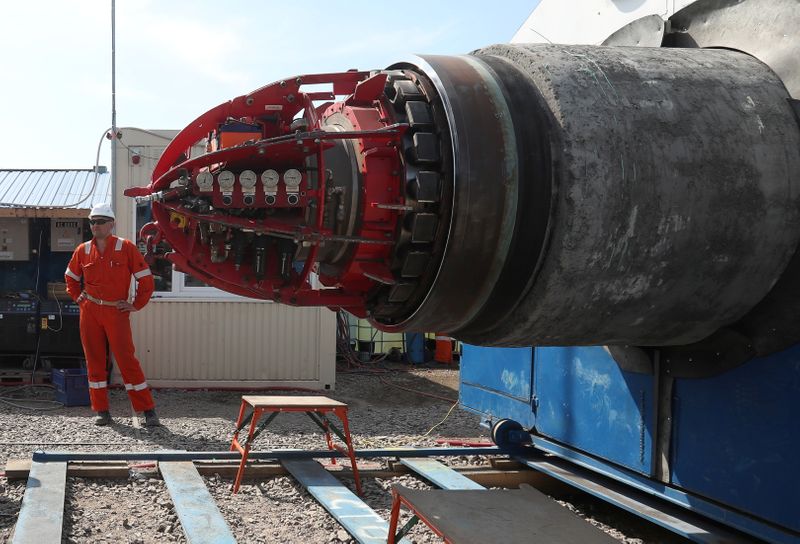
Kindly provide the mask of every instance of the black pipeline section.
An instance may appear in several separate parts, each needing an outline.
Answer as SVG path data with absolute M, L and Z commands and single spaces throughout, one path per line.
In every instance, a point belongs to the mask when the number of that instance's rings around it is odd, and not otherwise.
M 735 341 L 743 354 L 757 345 L 782 348 L 800 338 L 800 331 L 784 331 L 782 342 L 759 342 L 758 336 L 775 332 L 769 316 L 785 313 L 778 296 L 754 323 L 748 315 L 779 281 L 800 241 L 800 130 L 782 81 L 764 64 L 746 54 L 725 50 L 630 48 L 547 45 L 495 45 L 463 57 L 427 57 L 411 68 L 435 90 L 428 98 L 436 111 L 446 112 L 447 122 L 439 131 L 452 153 L 452 173 L 443 181 L 452 192 L 444 250 L 416 306 L 391 315 L 377 314 L 373 320 L 385 330 L 441 330 L 469 343 L 498 346 L 575 345 L 689 346 L 718 354 L 717 344 Z M 792 309 L 800 306 L 790 297 L 783 302 Z

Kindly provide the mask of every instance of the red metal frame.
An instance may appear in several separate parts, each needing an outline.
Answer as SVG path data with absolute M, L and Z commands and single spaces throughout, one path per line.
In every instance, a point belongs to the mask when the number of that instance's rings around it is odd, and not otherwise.
M 333 413 L 342 423 L 345 440 L 345 448 L 334 443 L 327 420 L 323 419 L 325 430 L 326 443 L 329 449 L 339 451 L 350 459 L 352 471 L 358 495 L 362 495 L 361 483 L 350 432 L 346 406 L 334 407 L 306 406 L 272 406 L 268 407 L 254 406 L 246 443 L 243 447 L 239 440 L 239 434 L 243 428 L 243 424 L 249 403 L 243 399 L 241 404 L 231 445 L 230 450 L 239 452 L 242 456 L 233 487 L 233 494 L 238 492 L 252 445 L 254 434 L 261 416 L 265 413 L 274 413 L 293 412 L 326 414 Z M 335 457 L 330 460 L 335 464 Z
M 125 195 L 139 197 L 152 195 L 153 221 L 140 232 L 151 254 L 159 242 L 166 242 L 171 250 L 166 256 L 176 268 L 221 289 L 251 298 L 270 299 L 294 305 L 343 308 L 358 316 L 366 316 L 365 295 L 374 289 L 389 268 L 400 221 L 405 211 L 401 141 L 408 126 L 394 122 L 393 110 L 383 93 L 387 74 L 353 71 L 333 74 L 304 75 L 274 83 L 219 105 L 202 115 L 180 132 L 165 150 L 155 168 L 150 186 L 125 190 Z M 303 178 L 297 202 L 289 204 L 285 187 L 277 188 L 276 203 L 269 206 L 283 214 L 252 219 L 245 214 L 229 213 L 218 187 L 204 194 L 194 181 L 201 172 L 218 172 L 224 169 L 261 171 L 268 168 L 301 170 Z M 271 264 L 264 278 L 257 279 L 251 263 L 211 262 L 211 243 L 203 242 L 200 230 L 210 225 L 229 234 L 233 229 L 287 239 L 307 249 L 302 269 L 279 274 Z M 359 155 L 358 166 L 363 180 L 359 230 L 348 237 L 339 236 L 324 226 L 326 183 L 324 151 L 334 145 L 334 140 L 353 140 Z M 261 139 L 211 151 L 192 158 L 191 148 L 232 120 L 263 127 Z M 314 289 L 308 279 L 317 264 L 321 244 L 328 242 L 355 244 L 348 263 L 338 263 L 336 275 L 319 275 L 323 289 Z M 355 129 L 347 132 L 323 131 L 324 118 L 334 114 L 344 115 Z M 195 195 L 211 196 L 213 211 L 201 212 L 187 206 L 182 198 Z M 236 185 L 227 208 L 242 209 L 242 190 Z M 333 91 L 304 91 L 305 85 L 329 84 Z M 253 200 L 264 203 L 264 188 L 258 183 Z M 301 132 L 294 131 L 292 123 L 300 117 L 305 120 Z M 270 246 L 269 263 L 278 262 L 277 248 Z M 314 163 L 317 172 L 305 166 Z M 259 204 L 249 209 L 268 208 Z M 313 175 L 317 184 L 308 183 Z M 314 213 L 305 211 L 315 205 Z
M 450 544 L 452 541 L 436 528 L 435 524 L 417 511 L 413 504 L 400 495 L 396 488 L 392 488 L 393 501 L 391 511 L 388 534 L 387 544 L 395 544 L 399 521 L 399 516 L 401 505 L 405 505 L 408 509 L 412 511 L 417 518 L 422 521 L 439 537 L 443 539 L 445 543 Z

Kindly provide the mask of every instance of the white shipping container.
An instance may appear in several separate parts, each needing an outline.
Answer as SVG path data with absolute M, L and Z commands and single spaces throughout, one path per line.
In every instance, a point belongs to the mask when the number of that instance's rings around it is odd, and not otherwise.
M 335 377 L 335 313 L 323 308 L 298 308 L 269 302 L 253 301 L 228 302 L 224 301 L 183 301 L 175 299 L 156 299 L 131 317 L 136 350 L 149 384 L 155 387 L 298 387 L 316 389 L 333 389 Z

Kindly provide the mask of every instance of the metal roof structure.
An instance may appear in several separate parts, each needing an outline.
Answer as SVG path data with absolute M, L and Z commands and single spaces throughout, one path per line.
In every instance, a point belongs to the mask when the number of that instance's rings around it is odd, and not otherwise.
M 67 216 L 84 216 L 94 203 L 109 202 L 111 198 L 111 175 L 102 166 L 96 173 L 94 169 L 34 170 L 12 169 L 0 169 L 0 216 L 30 217 Z

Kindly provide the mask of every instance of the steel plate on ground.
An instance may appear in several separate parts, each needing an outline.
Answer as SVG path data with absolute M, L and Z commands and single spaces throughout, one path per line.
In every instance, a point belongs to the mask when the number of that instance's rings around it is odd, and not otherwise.
M 67 462 L 52 462 L 46 463 L 32 462 L 30 472 L 12 542 L 14 544 L 37 544 L 61 541 L 66 484 Z
M 385 544 L 388 537 L 389 524 L 358 497 L 314 460 L 285 460 L 281 463 L 333 517 L 361 544 Z M 410 544 L 407 539 L 399 542 Z
M 159 462 L 159 469 L 165 481 L 188 542 L 192 544 L 235 544 L 236 541 L 193 463 L 189 461 Z

